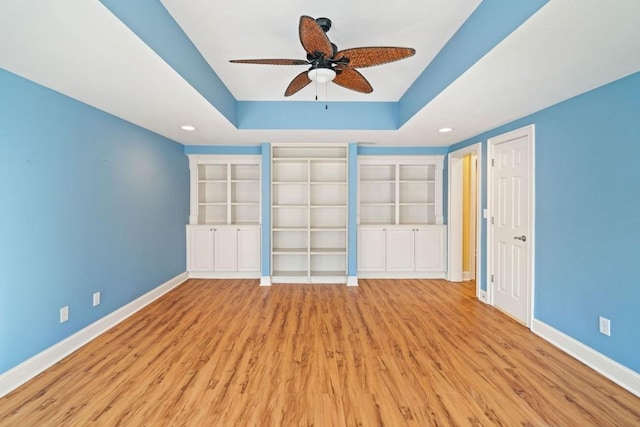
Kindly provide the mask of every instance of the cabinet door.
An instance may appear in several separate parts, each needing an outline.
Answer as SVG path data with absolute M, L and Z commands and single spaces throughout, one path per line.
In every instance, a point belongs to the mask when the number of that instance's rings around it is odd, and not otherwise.
M 415 250 L 414 249 L 414 231 L 410 228 L 405 229 L 387 229 L 386 234 L 386 263 L 387 271 L 414 271 L 415 264 L 414 259 Z
M 381 228 L 362 228 L 358 230 L 358 263 L 357 267 L 358 271 L 369 272 L 381 272 L 385 271 L 385 229 Z
M 237 232 L 237 267 L 238 271 L 260 271 L 261 267 L 261 243 L 260 228 L 255 227 L 253 228 L 239 228 Z
M 415 233 L 416 267 L 416 271 L 440 272 L 445 271 L 445 252 L 444 248 L 445 240 L 445 236 L 444 227 L 419 227 Z
M 215 271 L 237 271 L 237 232 L 235 228 L 218 228 L 215 230 L 214 243 L 214 263 Z
M 214 266 L 213 261 L 214 257 L 213 234 L 213 230 L 208 227 L 190 227 L 188 230 L 188 271 L 214 271 Z

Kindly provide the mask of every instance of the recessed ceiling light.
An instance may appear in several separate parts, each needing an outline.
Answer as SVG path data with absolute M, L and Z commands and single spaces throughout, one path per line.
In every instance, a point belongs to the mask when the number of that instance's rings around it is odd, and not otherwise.
M 448 127 L 444 127 L 437 130 L 441 133 L 445 133 L 450 132 L 454 129 Z
M 193 131 L 197 129 L 194 126 L 190 125 L 184 125 L 180 127 L 182 128 L 180 129 L 187 131 Z

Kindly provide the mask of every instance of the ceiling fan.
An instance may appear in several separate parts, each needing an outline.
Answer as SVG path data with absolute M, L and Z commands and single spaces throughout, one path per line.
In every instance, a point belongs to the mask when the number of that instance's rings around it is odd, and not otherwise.
M 309 69 L 297 75 L 291 82 L 285 92 L 284 96 L 290 96 L 299 91 L 313 81 L 323 83 L 331 81 L 345 88 L 364 93 L 371 93 L 373 89 L 369 82 L 356 69 L 389 63 L 413 56 L 415 52 L 414 48 L 391 47 L 362 47 L 342 50 L 338 51 L 337 46 L 329 41 L 326 33 L 331 27 L 331 20 L 327 18 L 314 18 L 307 16 L 301 16 L 299 24 L 299 36 L 301 43 L 307 54 L 307 60 L 287 59 L 251 59 L 233 60 L 229 62 L 236 63 L 276 65 L 311 65 Z

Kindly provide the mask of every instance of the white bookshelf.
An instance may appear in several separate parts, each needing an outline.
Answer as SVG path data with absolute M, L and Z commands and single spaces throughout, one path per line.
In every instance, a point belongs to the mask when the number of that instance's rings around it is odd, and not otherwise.
M 323 283 L 346 283 L 347 267 L 347 207 L 348 195 L 347 172 L 347 146 L 330 144 L 284 145 L 273 144 L 272 149 L 272 239 L 272 282 Z
M 260 226 L 261 222 L 261 156 L 189 155 L 191 192 L 189 225 L 187 225 L 187 265 L 191 277 L 259 277 L 261 264 Z
M 446 273 L 445 252 L 446 227 L 443 223 L 443 156 L 360 156 L 359 160 L 358 223 L 358 277 L 367 278 L 444 278 Z

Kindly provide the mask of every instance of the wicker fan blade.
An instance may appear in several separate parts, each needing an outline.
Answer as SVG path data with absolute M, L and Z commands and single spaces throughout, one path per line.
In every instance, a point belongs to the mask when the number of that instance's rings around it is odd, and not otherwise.
M 290 96 L 294 94 L 312 82 L 307 75 L 308 71 L 305 71 L 297 75 L 291 82 L 287 88 L 285 92 L 285 97 Z
M 299 36 L 302 45 L 308 54 L 315 55 L 315 52 L 320 52 L 327 58 L 331 58 L 333 55 L 333 48 L 326 34 L 314 19 L 308 16 L 301 16 L 299 26 Z
M 241 60 L 231 60 L 228 62 L 237 63 L 253 64 L 274 65 L 308 65 L 308 62 L 304 60 L 288 59 L 245 59 Z
M 349 58 L 349 67 L 359 68 L 375 66 L 400 60 L 413 56 L 416 51 L 412 48 L 388 47 L 361 47 L 359 48 L 346 49 L 336 53 L 335 58 L 338 59 L 342 57 Z
M 369 82 L 359 72 L 354 69 L 350 67 L 342 67 L 341 72 L 337 74 L 333 82 L 345 88 L 353 90 L 358 92 L 365 93 L 371 93 L 373 89 Z

